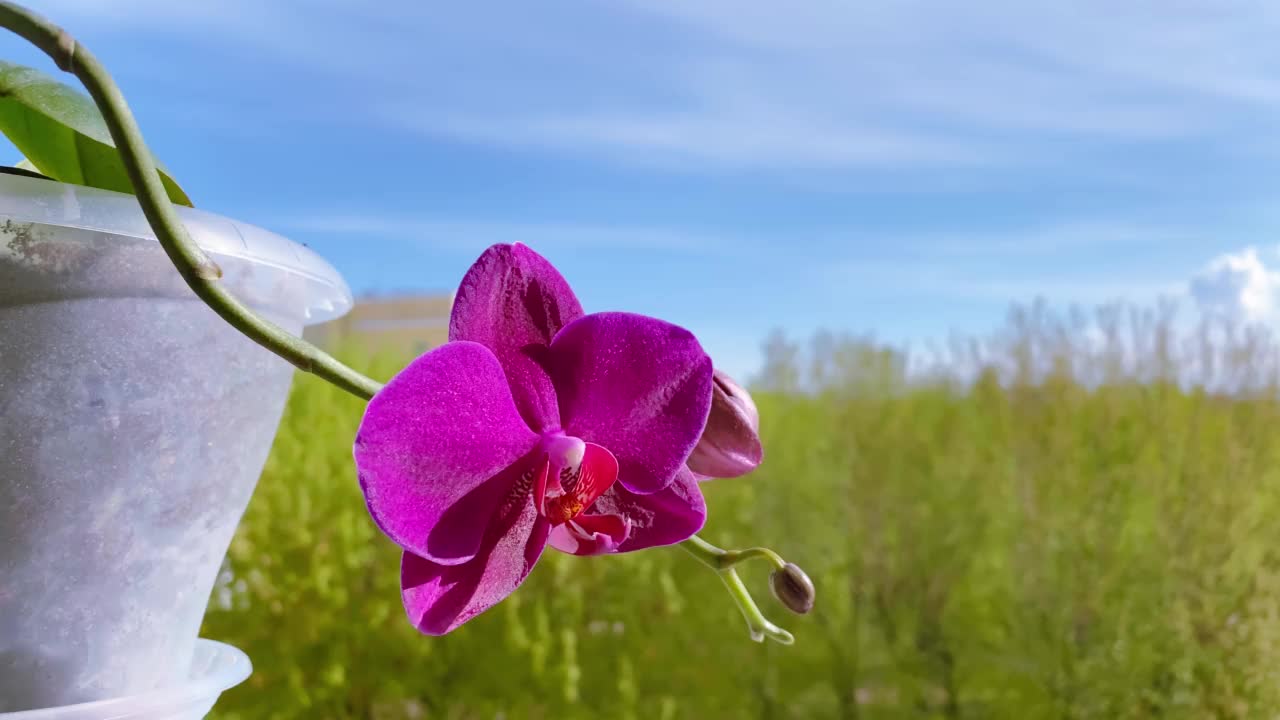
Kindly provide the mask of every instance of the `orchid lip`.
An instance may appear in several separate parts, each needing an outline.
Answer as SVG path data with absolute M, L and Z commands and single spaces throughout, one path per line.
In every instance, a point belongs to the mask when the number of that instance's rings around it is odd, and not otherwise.
M 618 461 L 611 452 L 601 446 L 564 434 L 549 434 L 543 436 L 541 447 L 543 451 L 533 488 L 535 505 L 539 514 L 555 526 L 570 522 L 585 511 L 612 486 L 618 475 Z

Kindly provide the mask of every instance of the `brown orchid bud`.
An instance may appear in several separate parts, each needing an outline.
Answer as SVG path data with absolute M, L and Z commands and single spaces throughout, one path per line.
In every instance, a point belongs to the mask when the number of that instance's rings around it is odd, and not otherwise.
M 770 588 L 775 598 L 791 611 L 798 614 L 806 614 L 813 609 L 816 598 L 816 588 L 805 572 L 798 566 L 792 563 L 786 563 L 783 567 L 774 571 L 770 576 Z
M 759 436 L 759 413 L 749 393 L 726 374 L 715 369 L 713 379 L 713 393 L 710 413 L 703 434 L 687 461 L 688 467 L 698 475 L 714 478 L 727 478 L 741 476 L 755 469 L 763 460 L 763 451 Z

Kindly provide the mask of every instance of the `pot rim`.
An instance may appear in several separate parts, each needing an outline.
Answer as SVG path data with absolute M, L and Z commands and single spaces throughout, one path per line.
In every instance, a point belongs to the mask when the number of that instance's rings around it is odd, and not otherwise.
M 199 637 L 195 644 L 192 675 L 188 682 L 182 685 L 128 696 L 55 707 L 0 713 L 0 720 L 101 720 L 108 717 L 117 720 L 145 719 L 158 712 L 167 712 L 194 707 L 215 701 L 220 694 L 248 678 L 252 671 L 251 661 L 243 651 L 231 645 Z
M 210 255 L 268 267 L 305 280 L 308 290 L 302 316 L 309 325 L 340 317 L 350 310 L 353 300 L 351 290 L 335 268 L 310 248 L 265 229 L 202 210 L 180 206 L 176 210 L 195 243 Z M 136 197 L 132 195 L 13 173 L 0 173 L 0 221 L 75 229 L 134 239 L 158 241 L 143 213 Z

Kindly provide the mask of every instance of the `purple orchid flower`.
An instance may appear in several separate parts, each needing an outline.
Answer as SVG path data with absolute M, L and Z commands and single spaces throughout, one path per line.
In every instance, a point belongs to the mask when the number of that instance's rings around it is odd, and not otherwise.
M 577 555 L 624 552 L 681 542 L 702 529 L 707 511 L 694 473 L 685 465 L 707 423 L 713 396 L 713 364 L 691 332 L 660 320 L 627 313 L 586 314 L 564 279 L 548 261 L 522 244 L 489 247 L 464 277 L 454 301 L 448 343 L 419 357 L 392 379 L 369 403 L 355 441 L 355 461 L 370 514 L 383 532 L 402 548 L 402 599 L 412 622 L 424 634 L 443 635 L 502 600 L 524 580 L 547 545 Z

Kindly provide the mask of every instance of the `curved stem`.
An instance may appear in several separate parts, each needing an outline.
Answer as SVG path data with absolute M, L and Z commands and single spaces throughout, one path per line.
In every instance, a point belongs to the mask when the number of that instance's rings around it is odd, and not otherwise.
M 795 638 L 787 631 L 771 623 L 761 612 L 733 566 L 743 561 L 756 557 L 766 558 L 779 570 L 786 563 L 775 551 L 759 547 L 742 550 L 723 550 L 695 535 L 679 545 L 705 565 L 716 571 L 746 620 L 751 638 L 759 643 L 766 637 L 783 644 L 792 644 Z
M 756 547 L 734 550 L 724 550 L 713 545 L 695 535 L 681 544 L 685 549 L 711 568 L 719 571 L 730 568 L 738 563 L 755 558 L 762 558 L 768 560 L 775 569 L 782 569 L 786 563 L 782 557 L 770 549 L 763 547 Z
M 369 399 L 381 388 L 381 384 L 355 371 L 313 345 L 295 336 L 255 313 L 232 295 L 220 282 L 221 270 L 191 239 L 169 199 L 139 128 L 120 91 L 104 68 L 88 50 L 81 46 L 63 29 L 25 8 L 6 0 L 0 0 L 0 24 L 33 44 L 52 58 L 59 68 L 74 75 L 82 82 L 102 114 L 118 150 L 143 211 L 160 244 L 188 286 L 224 320 L 255 342 L 304 371 L 311 373 L 361 398 Z

